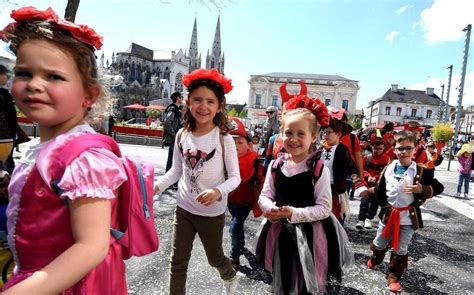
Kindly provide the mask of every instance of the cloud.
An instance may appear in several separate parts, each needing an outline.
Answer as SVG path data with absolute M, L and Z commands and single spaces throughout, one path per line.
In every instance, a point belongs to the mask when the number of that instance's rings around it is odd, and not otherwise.
M 457 41 L 464 37 L 465 33 L 461 31 L 469 24 L 474 24 L 474 1 L 470 0 L 434 0 L 432 6 L 426 9 L 421 12 L 421 25 L 425 35 L 425 39 L 430 43 L 434 43 L 448 41 Z
M 389 41 L 390 44 L 393 44 L 394 39 L 399 33 L 397 31 L 394 31 L 390 32 L 390 33 L 386 35 L 384 39 Z
M 394 12 L 398 14 L 403 14 L 407 9 L 413 7 L 410 5 L 405 5 L 399 8 L 399 9 Z
M 424 90 L 428 87 L 434 88 L 434 91 L 440 98 L 442 93 L 441 85 L 445 85 L 443 99 L 446 100 L 448 87 L 448 70 L 445 78 L 432 77 L 427 80 L 423 82 L 419 82 L 406 87 L 407 89 L 416 90 Z M 462 104 L 465 108 L 468 106 L 474 105 L 474 71 L 471 71 L 466 74 L 463 93 L 463 99 Z M 460 80 L 461 76 L 460 73 L 453 73 L 450 90 L 449 104 L 455 106 L 456 106 L 458 101 Z

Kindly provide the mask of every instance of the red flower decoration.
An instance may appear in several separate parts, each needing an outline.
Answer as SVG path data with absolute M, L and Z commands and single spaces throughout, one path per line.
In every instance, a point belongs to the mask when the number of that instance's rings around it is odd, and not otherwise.
M 209 70 L 203 69 L 201 68 L 183 76 L 182 81 L 184 86 L 188 87 L 193 81 L 201 79 L 206 79 L 214 81 L 222 86 L 225 94 L 229 93 L 233 88 L 231 79 L 228 79 L 220 73 L 219 73 L 217 69 L 213 68 Z
M 4 41 L 8 41 L 8 35 L 14 34 L 14 29 L 18 24 L 18 22 L 25 21 L 43 21 L 52 23 L 57 25 L 57 26 L 70 32 L 73 38 L 81 42 L 96 48 L 98 51 L 102 46 L 103 38 L 99 35 L 91 28 L 85 25 L 78 25 L 69 21 L 59 18 L 52 8 L 43 11 L 30 6 L 11 11 L 11 16 L 16 22 L 8 24 L 0 33 L 0 38 Z
M 29 7 L 24 7 L 17 10 L 13 10 L 10 15 L 15 21 L 30 20 L 37 20 L 41 21 L 45 20 L 50 21 L 57 22 L 59 18 L 52 8 L 50 6 L 47 10 L 43 11 L 31 6 L 27 6 Z
M 329 124 L 330 117 L 326 106 L 320 99 L 316 98 L 311 98 L 305 95 L 299 95 L 291 98 L 285 103 L 285 109 L 287 110 L 299 108 L 305 108 L 311 111 L 315 115 L 320 126 L 328 126 Z

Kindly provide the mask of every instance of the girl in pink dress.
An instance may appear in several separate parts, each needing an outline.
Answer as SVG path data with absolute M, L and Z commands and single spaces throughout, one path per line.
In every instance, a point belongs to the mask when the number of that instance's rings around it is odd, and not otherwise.
M 110 236 L 109 229 L 117 225 L 117 189 L 127 178 L 119 158 L 110 151 L 99 148 L 89 148 L 67 166 L 57 186 L 62 190 L 57 193 L 53 191 L 50 184 L 48 163 L 51 158 L 58 156 L 57 150 L 74 138 L 85 132 L 94 133 L 93 129 L 85 123 L 87 119 L 105 110 L 106 102 L 105 92 L 98 80 L 94 51 L 102 46 L 102 38 L 90 28 L 74 24 L 58 18 L 55 12 L 50 8 L 43 12 L 31 6 L 12 11 L 11 16 L 15 21 L 0 32 L 0 38 L 10 43 L 10 48 L 17 56 L 12 91 L 17 107 L 29 118 L 39 126 L 40 143 L 28 149 L 13 174 L 9 188 L 10 203 L 7 212 L 8 241 L 16 263 L 14 275 L 3 289 L 5 294 L 126 294 L 125 266 L 122 259 L 121 246 Z

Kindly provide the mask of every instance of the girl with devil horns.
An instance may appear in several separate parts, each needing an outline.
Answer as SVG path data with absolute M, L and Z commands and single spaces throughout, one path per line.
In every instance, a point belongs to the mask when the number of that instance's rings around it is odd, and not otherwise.
M 257 258 L 273 276 L 272 289 L 276 294 L 322 294 L 326 292 L 327 277 L 334 277 L 340 281 L 342 273 L 341 267 L 352 262 L 353 258 L 348 248 L 348 236 L 331 211 L 330 172 L 320 159 L 320 152 L 314 152 L 319 128 L 329 123 L 329 116 L 325 105 L 318 99 L 313 99 L 303 94 L 292 96 L 281 93 L 286 110 L 283 115 L 281 136 L 286 153 L 282 153 L 271 162 L 259 200 L 259 205 L 265 217 L 259 232 L 256 250 Z

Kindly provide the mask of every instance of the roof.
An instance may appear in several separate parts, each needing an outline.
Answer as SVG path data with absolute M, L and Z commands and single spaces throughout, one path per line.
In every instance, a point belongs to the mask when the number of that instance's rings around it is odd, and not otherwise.
M 354 81 L 338 75 L 315 74 L 300 73 L 280 72 L 272 72 L 264 74 L 258 75 L 255 76 L 267 76 L 277 78 L 287 78 L 302 79 L 323 80 L 331 80 L 350 81 Z
M 153 60 L 171 60 L 174 54 L 178 53 L 180 49 L 167 49 L 163 50 L 154 50 L 153 53 Z
M 421 90 L 417 90 L 399 89 L 394 92 L 389 88 L 384 95 L 380 98 L 374 101 L 374 104 L 383 101 L 387 102 L 400 103 L 405 103 L 427 105 L 434 105 L 439 106 L 440 102 L 440 98 L 436 94 L 428 95 L 427 96 L 426 91 Z

